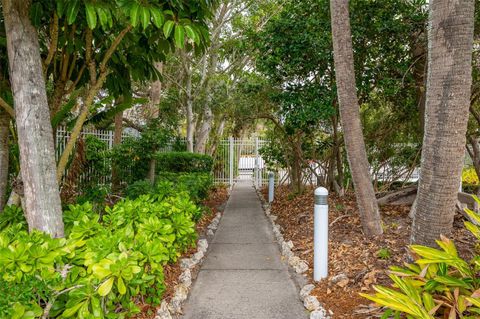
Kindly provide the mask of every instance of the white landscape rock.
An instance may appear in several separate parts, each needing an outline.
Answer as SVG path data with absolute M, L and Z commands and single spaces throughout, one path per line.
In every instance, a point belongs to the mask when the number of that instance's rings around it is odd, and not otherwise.
M 289 265 L 292 267 L 294 267 L 298 265 L 301 261 L 301 259 L 297 256 L 291 256 L 288 260 Z
M 156 315 L 154 319 L 172 319 L 172 317 L 169 310 L 168 309 L 168 305 L 166 301 L 162 301 L 160 308 L 157 311 Z
M 320 303 L 316 297 L 312 296 L 307 296 L 304 300 L 304 306 L 306 309 L 310 311 L 314 311 L 320 308 Z
M 210 229 L 208 229 L 207 234 L 207 236 L 213 236 L 214 234 L 214 232 Z
M 190 287 L 192 283 L 192 277 L 190 269 L 186 269 L 180 276 L 179 279 L 181 283 L 187 287 Z
M 302 274 L 306 272 L 309 268 L 308 264 L 305 261 L 301 260 L 294 266 L 295 273 Z
M 302 301 L 308 296 L 309 296 L 311 292 L 315 287 L 316 286 L 312 284 L 308 284 L 304 286 L 303 286 L 300 292 L 300 296 Z
M 319 309 L 310 313 L 310 319 L 328 319 L 331 317 L 327 315 L 325 310 L 323 309 Z
M 177 314 L 181 314 L 182 312 L 182 306 L 183 302 L 187 299 L 188 295 L 188 289 L 185 285 L 181 284 L 180 284 L 176 286 L 175 287 L 175 291 L 174 295 L 169 304 L 168 307 L 171 313 Z
M 285 240 L 282 244 L 282 255 L 286 258 L 291 258 L 289 257 L 293 256 L 293 252 L 291 250 L 292 246 L 293 248 L 293 243 L 291 241 L 285 242 Z
M 197 251 L 192 258 L 192 260 L 194 260 L 196 264 L 200 262 L 203 259 L 204 255 L 203 251 Z
M 196 262 L 191 258 L 182 258 L 180 262 L 180 266 L 182 270 L 193 268 L 196 264 Z
M 197 244 L 197 245 L 199 251 L 203 251 L 205 254 L 208 248 L 208 241 L 205 239 L 200 239 Z

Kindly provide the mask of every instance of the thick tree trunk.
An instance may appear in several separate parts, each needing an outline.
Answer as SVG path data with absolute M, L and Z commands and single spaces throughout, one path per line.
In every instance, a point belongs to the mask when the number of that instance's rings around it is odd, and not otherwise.
M 37 229 L 45 232 L 55 237 L 63 237 L 64 229 L 58 185 L 55 176 L 55 162 L 53 136 L 42 68 L 37 32 L 30 22 L 29 13 L 29 1 L 2 0 L 4 13 L 11 82 L 15 105 L 15 112 L 20 152 L 20 164 L 24 188 L 26 217 L 30 230 Z
M 205 109 L 201 126 L 198 133 L 196 137 L 196 142 L 195 147 L 194 149 L 195 153 L 199 153 L 204 154 L 206 150 L 206 145 L 211 131 L 213 118 L 213 114 L 211 109 L 209 105 L 205 105 Z
M 115 115 L 114 121 L 114 125 L 113 146 L 114 147 L 120 144 L 121 144 L 122 140 L 123 124 L 123 110 Z M 112 191 L 114 192 L 118 192 L 121 188 L 121 179 L 119 171 L 117 165 L 113 165 L 112 168 Z M 118 102 L 118 103 L 122 103 L 123 99 L 120 98 Z
M 214 139 L 211 144 L 208 153 L 210 156 L 214 156 L 214 154 L 215 154 L 219 143 L 223 135 L 224 130 L 226 122 L 226 118 L 224 117 L 223 116 L 220 122 L 217 127 Z
M 356 91 L 353 52 L 349 17 L 348 0 L 331 0 L 331 14 L 336 80 L 340 114 L 348 160 L 350 164 L 357 202 L 364 232 L 367 236 L 380 235 L 383 233 L 381 225 L 381 220 L 369 171 L 369 165 L 364 142 L 358 102 Z
M 416 203 L 412 209 L 414 218 L 411 239 L 412 243 L 434 246 L 440 235 L 448 235 L 452 228 L 459 182 L 463 165 L 466 130 L 469 112 L 472 77 L 471 73 L 474 15 L 474 0 L 459 0 L 455 2 L 443 0 L 431 0 L 430 5 L 429 28 L 428 71 L 425 122 L 420 178 Z
M 6 197 L 8 182 L 9 160 L 9 142 L 8 144 L 9 136 L 9 129 L 10 117 L 8 113 L 2 109 L 0 109 L 0 213 L 2 212 L 6 201 Z

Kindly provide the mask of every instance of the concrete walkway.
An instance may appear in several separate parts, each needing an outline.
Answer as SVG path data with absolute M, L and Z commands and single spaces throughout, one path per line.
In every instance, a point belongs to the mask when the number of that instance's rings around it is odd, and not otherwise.
M 297 290 L 288 270 L 280 259 L 280 252 L 272 234 L 271 227 L 264 214 L 259 199 L 250 183 L 242 182 L 235 186 L 207 255 L 192 289 L 190 296 L 184 307 L 184 319 L 286 319 L 307 318 L 307 313 L 299 299 Z

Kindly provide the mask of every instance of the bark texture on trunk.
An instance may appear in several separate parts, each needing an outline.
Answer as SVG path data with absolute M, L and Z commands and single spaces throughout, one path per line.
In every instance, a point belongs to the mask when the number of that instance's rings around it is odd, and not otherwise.
M 114 120 L 114 128 L 113 143 L 113 147 L 117 146 L 118 145 L 122 142 L 123 122 L 123 111 L 116 113 Z M 112 168 L 112 191 L 117 192 L 121 189 L 121 180 L 119 171 L 117 165 L 113 165 Z M 116 103 L 122 103 L 124 99 L 118 99 L 120 100 Z
M 37 32 L 29 20 L 29 1 L 3 0 L 3 4 L 10 72 L 10 77 L 15 106 L 15 112 L 20 152 L 20 164 L 24 188 L 26 217 L 30 230 L 37 229 L 45 232 L 55 237 L 63 237 L 64 229 L 59 191 L 55 175 L 55 163 L 53 135 L 43 75 Z
M 186 113 L 187 127 L 186 131 L 187 151 L 192 153 L 194 150 L 194 139 L 195 123 L 193 111 L 193 107 L 192 84 L 192 80 L 190 74 L 186 74 Z
M 10 117 L 8 113 L 2 109 L 0 109 L 0 214 L 3 209 L 6 201 L 6 197 L 8 182 L 9 160 L 9 142 L 8 144 L 9 136 L 9 129 Z
M 162 85 L 162 81 L 158 80 L 151 84 L 149 95 L 149 102 L 148 106 L 149 110 L 149 119 L 156 119 L 160 116 L 159 109 L 159 105 L 161 101 Z M 155 181 L 156 169 L 156 159 L 152 158 L 149 163 L 149 169 L 147 178 L 153 186 Z M 154 65 L 157 70 L 161 73 L 163 72 L 163 62 L 156 62 Z
M 203 115 L 202 122 L 197 135 L 196 138 L 196 142 L 194 150 L 196 154 L 197 153 L 205 154 L 206 150 L 206 147 L 211 130 L 212 126 L 213 117 L 213 113 L 210 107 L 211 106 L 205 105 L 205 110 Z
M 147 106 L 149 118 L 158 118 L 159 116 L 159 105 L 161 101 L 162 86 L 162 82 L 159 80 L 155 80 L 151 85 L 149 92 L 149 101 Z M 161 62 L 155 62 L 154 65 L 158 72 L 162 73 L 163 71 L 163 63 Z
M 363 135 L 356 89 L 352 43 L 349 17 L 348 0 L 331 0 L 330 4 L 332 27 L 334 54 L 335 69 L 338 99 L 341 121 L 344 134 L 345 146 L 354 184 L 356 197 L 363 228 L 365 235 L 370 236 L 379 235 L 383 233 L 381 225 L 381 220 L 369 171 L 369 167 Z
M 463 164 L 467 125 L 469 110 L 472 78 L 471 74 L 474 16 L 474 0 L 460 0 L 456 1 L 432 0 L 430 6 L 428 42 L 428 72 L 426 102 L 425 123 L 420 177 L 417 198 L 413 210 L 414 218 L 411 239 L 412 243 L 433 246 L 440 235 L 448 235 L 452 228 L 459 183 Z

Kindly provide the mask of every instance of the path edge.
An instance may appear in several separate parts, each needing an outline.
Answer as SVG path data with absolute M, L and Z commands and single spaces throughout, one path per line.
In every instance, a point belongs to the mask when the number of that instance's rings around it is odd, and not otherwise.
M 265 215 L 270 222 L 276 241 L 281 253 L 282 258 L 282 262 L 287 264 L 289 272 L 297 289 L 299 299 L 301 300 L 306 310 L 310 311 L 310 319 L 333 319 L 333 312 L 324 308 L 315 296 L 310 295 L 311 292 L 315 287 L 306 276 L 305 272 L 309 269 L 308 263 L 297 256 L 293 253 L 293 243 L 291 240 L 286 242 L 282 232 L 282 227 L 276 223 L 277 216 L 271 213 L 271 206 L 264 197 L 261 188 L 254 187 L 257 195 L 262 205 L 261 205 Z
M 206 257 L 210 243 L 213 241 L 214 237 L 224 213 L 230 205 L 231 197 L 231 187 L 228 191 L 228 199 L 222 211 L 218 212 L 215 217 L 207 227 L 207 230 L 205 234 L 199 238 L 196 244 L 197 250 L 194 254 L 187 258 L 183 258 L 179 260 L 182 272 L 178 278 L 179 283 L 175 286 L 173 296 L 169 302 L 162 300 L 160 306 L 157 310 L 154 319 L 167 319 L 180 318 L 183 314 L 183 307 L 189 296 L 194 282 L 202 264 Z

